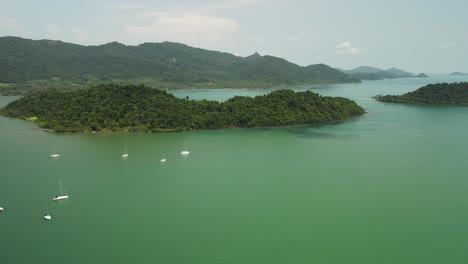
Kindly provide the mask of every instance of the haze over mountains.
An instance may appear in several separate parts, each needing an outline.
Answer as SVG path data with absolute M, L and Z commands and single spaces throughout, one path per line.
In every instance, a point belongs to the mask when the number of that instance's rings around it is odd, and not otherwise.
M 19 83 L 34 80 L 55 80 L 63 83 L 65 79 L 68 83 L 81 84 L 98 81 L 113 81 L 117 80 L 149 84 L 154 87 L 178 88 L 197 87 L 218 87 L 257 88 L 292 85 L 323 83 L 343 83 L 360 81 L 350 77 L 346 74 L 324 64 L 318 64 L 302 67 L 280 58 L 269 56 L 261 56 L 257 53 L 247 57 L 240 57 L 232 54 L 190 47 L 184 44 L 167 42 L 157 43 L 146 43 L 136 46 L 128 46 L 115 42 L 97 46 L 85 46 L 50 40 L 33 40 L 16 37 L 0 37 L 0 83 Z
M 385 70 L 379 68 L 367 66 L 360 66 L 356 68 L 350 70 L 346 70 L 338 69 L 343 72 L 349 74 L 350 77 L 355 78 L 361 80 L 379 80 L 384 79 L 407 78 L 413 78 L 415 77 L 422 78 L 429 77 L 423 73 L 416 75 L 412 73 L 399 69 L 393 67 L 389 69 Z

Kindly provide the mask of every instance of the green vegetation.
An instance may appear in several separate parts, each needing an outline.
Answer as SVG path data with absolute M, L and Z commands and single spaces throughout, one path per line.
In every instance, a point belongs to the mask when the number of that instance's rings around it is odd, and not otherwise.
M 198 101 L 178 98 L 164 91 L 143 86 L 108 84 L 70 92 L 66 92 L 54 89 L 30 94 L 12 102 L 0 110 L 1 115 L 34 121 L 39 127 L 59 132 L 114 131 L 153 131 L 157 132 L 215 128 L 279 126 L 299 124 L 320 123 L 347 119 L 364 113 L 364 109 L 353 101 L 343 98 L 324 97 L 309 91 L 295 93 L 290 90 L 278 90 L 266 95 L 258 96 L 254 98 L 237 96 L 224 102 L 220 102 L 204 100 Z
M 426 86 L 419 88 L 418 90 L 401 95 L 379 95 L 374 97 L 376 100 L 386 102 L 408 103 L 419 104 L 439 104 L 462 105 L 468 105 L 468 82 L 462 82 L 460 83 L 444 83 L 430 84 Z
M 115 42 L 97 46 L 83 46 L 59 41 L 43 40 L 38 41 L 13 37 L 0 37 L 0 95 L 23 94 L 28 91 L 55 88 L 72 90 L 112 82 L 124 85 L 133 84 L 143 84 L 157 88 L 171 89 L 190 88 L 261 88 L 324 83 L 359 82 L 346 74 L 323 64 L 311 65 L 307 67 L 302 67 L 282 59 L 270 56 L 261 56 L 256 53 L 248 57 L 241 57 L 226 53 L 195 48 L 182 44 L 169 42 L 157 43 L 146 43 L 136 46 L 128 46 Z

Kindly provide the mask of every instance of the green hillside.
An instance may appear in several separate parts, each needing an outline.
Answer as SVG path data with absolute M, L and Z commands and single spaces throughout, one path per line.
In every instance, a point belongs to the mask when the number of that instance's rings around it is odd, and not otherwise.
M 237 96 L 224 102 L 220 102 L 204 100 L 199 101 L 180 99 L 164 91 L 143 86 L 122 86 L 110 84 L 69 92 L 52 89 L 28 95 L 10 103 L 0 111 L 3 116 L 20 118 L 33 121 L 40 127 L 58 132 L 115 131 L 152 131 L 156 132 L 219 128 L 244 127 L 261 127 L 320 123 L 347 119 L 364 113 L 364 109 L 349 99 L 341 98 L 324 97 L 309 91 L 296 93 L 290 90 L 278 90 L 266 95 L 254 97 L 247 97 Z
M 17 37 L 0 37 L 0 93 L 40 89 L 53 87 L 63 89 L 72 89 L 110 81 L 123 84 L 138 84 L 142 83 L 154 87 L 174 89 L 193 87 L 214 87 L 260 88 L 304 84 L 356 82 L 346 74 L 322 64 L 301 67 L 282 59 L 270 56 L 261 56 L 257 54 L 247 57 L 239 57 L 232 54 L 190 47 L 184 44 L 167 42 L 159 43 L 146 43 L 136 46 L 128 46 L 115 42 L 97 46 L 83 46 L 59 41 L 22 39 Z

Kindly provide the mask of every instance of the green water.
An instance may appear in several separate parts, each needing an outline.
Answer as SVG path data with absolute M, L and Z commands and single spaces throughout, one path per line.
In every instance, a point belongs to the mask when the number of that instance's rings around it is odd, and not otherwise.
M 338 95 L 354 99 L 369 111 L 366 115 L 343 123 L 318 127 L 308 126 L 279 128 L 218 130 L 160 134 L 143 133 L 125 134 L 52 134 L 37 129 L 32 123 L 0 117 L 0 206 L 6 209 L 0 216 L 0 263 L 166 263 L 359 263 L 466 263 L 468 259 L 468 140 L 468 107 L 434 106 L 413 106 L 375 102 L 366 98 L 376 94 L 397 94 L 413 90 L 427 83 L 442 81 L 468 81 L 466 77 L 437 76 L 427 79 L 407 79 L 364 82 L 360 84 L 332 85 L 294 88 L 298 90 L 311 89 L 325 95 Z M 234 95 L 258 95 L 269 91 L 226 90 L 178 91 L 174 95 L 196 99 L 224 100 Z M 52 203 L 51 198 L 58 193 L 60 178 L 70 194 L 70 200 Z M 53 220 L 49 222 L 42 219 L 48 201 Z M 180 154 L 186 142 L 191 155 L 184 159 Z M 48 158 L 55 146 L 61 155 L 59 159 Z M 126 144 L 130 156 L 126 161 L 120 158 Z M 164 151 L 168 160 L 166 164 L 158 163 Z M 0 98 L 0 105 L 4 105 L 14 98 Z

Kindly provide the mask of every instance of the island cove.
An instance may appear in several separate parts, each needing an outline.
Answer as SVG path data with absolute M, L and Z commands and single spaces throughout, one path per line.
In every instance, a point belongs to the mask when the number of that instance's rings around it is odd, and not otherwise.
M 180 99 L 164 91 L 144 86 L 107 84 L 69 92 L 57 90 L 48 90 L 30 94 L 12 102 L 0 110 L 1 115 L 29 120 L 35 122 L 39 127 L 57 132 L 130 131 L 168 132 L 201 129 L 230 128 L 261 127 L 283 126 L 305 124 L 317 124 L 345 120 L 365 113 L 364 109 L 353 101 L 342 97 L 332 97 L 322 96 L 309 91 L 301 92 L 294 92 L 290 90 L 276 90 L 269 94 L 254 97 L 236 96 L 224 102 L 201 100 Z

